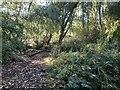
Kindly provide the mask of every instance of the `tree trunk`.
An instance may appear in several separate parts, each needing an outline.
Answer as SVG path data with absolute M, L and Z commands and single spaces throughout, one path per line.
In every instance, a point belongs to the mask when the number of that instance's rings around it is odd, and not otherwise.
M 89 10 L 87 10 L 87 30 L 89 33 Z
M 47 45 L 49 45 L 52 38 L 52 35 L 51 32 L 47 42 Z
M 77 6 L 77 4 L 80 2 L 75 2 L 77 3 L 73 3 L 72 8 L 69 12 L 65 12 L 67 13 L 63 16 L 63 18 L 61 26 L 60 34 L 58 44 L 61 45 L 62 44 L 62 40 L 63 40 L 68 31 L 68 28 L 66 31 L 65 29 L 69 21 L 70 17 L 71 17 L 74 10 Z
M 118 51 L 120 54 L 120 25 L 118 28 Z
M 82 2 L 81 4 L 82 12 L 82 26 L 84 31 L 85 29 L 85 22 L 84 18 L 85 16 L 85 7 L 84 3 L 86 2 Z
M 62 41 L 64 37 L 63 38 L 65 29 L 62 24 L 61 29 L 59 38 L 59 42 L 58 42 L 61 46 L 62 42 Z
M 98 8 L 99 19 L 100 31 L 100 38 L 103 43 L 104 41 L 104 33 L 102 25 L 102 19 L 101 6 L 101 2 L 99 2 L 98 5 L 99 5 Z

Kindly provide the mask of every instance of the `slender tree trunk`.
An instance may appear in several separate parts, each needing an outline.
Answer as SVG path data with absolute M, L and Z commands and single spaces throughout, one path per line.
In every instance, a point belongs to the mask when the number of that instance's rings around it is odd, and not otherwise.
M 61 46 L 62 42 L 62 41 L 64 37 L 62 36 L 64 36 L 65 26 L 64 28 L 62 24 L 61 29 L 59 39 L 59 43 Z
M 118 28 L 118 51 L 120 54 L 120 25 Z
M 47 42 L 47 45 L 49 45 L 52 38 L 52 34 L 51 32 Z
M 104 33 L 102 23 L 102 19 L 101 6 L 101 2 L 99 2 L 98 5 L 99 5 L 98 8 L 99 19 L 100 31 L 100 37 L 102 42 L 104 42 Z
M 77 4 L 80 2 L 75 2 L 77 3 L 73 3 L 72 9 L 68 12 L 67 12 L 63 18 L 61 26 L 60 34 L 58 44 L 61 45 L 62 44 L 62 40 L 63 40 L 68 31 L 68 28 L 66 31 L 66 27 L 71 17 L 74 10 L 77 6 Z
M 84 2 L 81 3 L 82 11 L 82 25 L 84 31 L 85 29 L 85 19 L 84 21 L 85 17 L 85 7 Z
M 89 33 L 89 11 L 87 9 L 87 30 Z
M 102 30 L 102 25 L 101 14 L 101 2 L 99 2 L 99 6 L 98 10 L 99 16 L 99 23 Z

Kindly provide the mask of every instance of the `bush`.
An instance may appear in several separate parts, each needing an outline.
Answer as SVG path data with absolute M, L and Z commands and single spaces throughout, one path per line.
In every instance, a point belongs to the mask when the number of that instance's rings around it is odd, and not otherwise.
M 20 53 L 25 49 L 24 40 L 24 36 L 23 29 L 25 28 L 23 24 L 20 19 L 14 19 L 9 17 L 9 14 L 5 13 L 2 13 L 2 28 L 1 26 L 2 30 L 2 40 L 3 38 L 2 43 L 2 47 L 3 45 L 2 50 L 2 63 L 5 63 L 10 60 L 16 60 L 20 59 L 21 60 L 19 56 L 18 57 L 18 52 Z M 16 56 L 15 54 L 16 52 Z
M 46 72 L 48 72 L 50 77 L 55 79 L 55 82 L 52 83 L 56 83 L 56 87 L 63 88 L 68 88 L 77 89 L 75 88 L 82 89 L 88 89 L 92 90 L 103 89 L 118 89 L 120 84 L 120 67 L 119 63 L 120 61 L 120 57 L 116 52 L 115 50 L 111 51 L 112 50 L 103 51 L 105 50 L 98 50 L 94 48 L 95 46 L 97 47 L 97 45 L 94 45 L 92 43 L 92 48 L 86 48 L 87 51 L 84 50 L 83 52 L 77 52 L 61 53 L 60 57 L 52 59 L 53 64 L 49 66 L 52 68 L 47 67 L 50 69 Z M 89 44 L 87 47 L 91 47 Z M 92 50 L 93 47 L 94 49 Z
M 79 41 L 81 40 L 73 39 L 75 40 L 65 41 L 63 42 L 61 47 L 61 51 L 69 52 L 70 51 L 74 51 L 72 52 L 78 51 L 82 51 L 82 50 L 84 46 L 83 42 Z
M 13 45 L 9 45 L 3 44 L 2 51 L 2 63 L 4 64 L 11 60 L 14 61 L 23 61 L 23 57 L 18 55 L 17 52 L 20 52 L 16 49 L 15 48 Z M 19 50 L 21 50 L 20 47 Z

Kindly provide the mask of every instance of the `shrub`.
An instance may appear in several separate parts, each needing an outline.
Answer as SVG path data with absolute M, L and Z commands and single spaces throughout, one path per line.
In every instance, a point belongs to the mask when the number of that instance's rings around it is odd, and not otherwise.
M 52 64 L 47 72 L 48 72 L 50 77 L 55 79 L 56 87 L 63 88 L 68 88 L 77 89 L 75 88 L 82 89 L 88 89 L 92 90 L 103 89 L 116 89 L 120 88 L 119 86 L 120 82 L 120 75 L 119 77 L 120 72 L 120 68 L 119 64 L 120 60 L 120 56 L 117 54 L 115 50 L 111 51 L 112 50 L 103 51 L 105 50 L 97 50 L 97 48 L 95 50 L 94 46 L 95 48 L 95 45 L 92 44 L 92 48 L 88 48 L 87 49 L 89 50 L 85 51 L 85 50 L 82 52 L 77 52 L 61 53 L 60 57 L 52 59 L 53 64 Z M 87 47 L 91 47 L 89 44 Z M 92 50 L 93 47 L 94 48 L 94 49 Z M 96 46 L 97 47 L 97 45 Z
M 22 20 L 10 18 L 9 16 L 10 15 L 6 13 L 2 13 L 2 28 L 1 26 L 2 30 L 2 40 L 3 38 L 2 43 L 2 47 L 3 45 L 2 50 L 2 63 L 5 63 L 10 60 L 15 60 L 15 57 L 17 61 L 18 60 L 17 55 L 16 57 L 14 53 L 18 54 L 19 51 L 19 53 L 22 52 L 25 48 L 25 46 L 23 40 L 24 42 L 24 35 L 23 31 L 24 27 L 23 23 L 20 21 Z
M 70 51 L 76 52 L 74 51 L 82 51 L 82 50 L 84 46 L 83 42 L 79 41 L 81 40 L 74 39 L 72 40 L 68 41 L 64 41 L 62 44 L 61 49 L 61 51 L 69 52 Z
M 11 60 L 14 61 L 23 61 L 23 57 L 18 55 L 17 52 L 19 52 L 16 48 L 15 50 L 15 46 L 11 45 L 8 45 L 4 44 L 2 48 L 2 63 L 4 64 Z M 19 49 L 21 50 L 20 47 Z

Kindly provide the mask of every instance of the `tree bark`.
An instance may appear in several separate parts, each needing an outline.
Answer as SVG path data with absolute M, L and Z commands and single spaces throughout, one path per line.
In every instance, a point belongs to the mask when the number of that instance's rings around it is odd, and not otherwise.
M 100 31 L 101 29 L 100 33 L 100 37 L 102 42 L 104 42 L 104 33 L 102 25 L 102 19 L 101 6 L 101 2 L 99 2 L 98 5 L 99 5 L 98 8 L 99 19 Z
M 47 42 L 47 45 L 49 45 L 52 38 L 52 35 L 51 32 Z
M 82 26 L 84 31 L 85 29 L 85 22 L 84 18 L 85 16 L 85 7 L 84 3 L 86 2 L 82 2 L 81 4 L 82 12 Z
M 77 4 L 80 2 L 75 2 L 77 3 L 74 3 L 72 8 L 68 13 L 66 12 L 65 16 L 63 18 L 61 26 L 60 34 L 58 43 L 59 43 L 60 46 L 62 44 L 62 40 L 63 40 L 68 31 L 68 28 L 66 31 L 65 29 L 69 21 L 70 17 L 71 17 L 74 10 L 77 6 Z
M 120 25 L 118 28 L 118 51 L 120 54 Z

